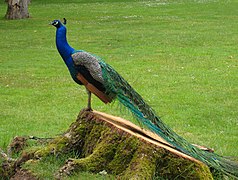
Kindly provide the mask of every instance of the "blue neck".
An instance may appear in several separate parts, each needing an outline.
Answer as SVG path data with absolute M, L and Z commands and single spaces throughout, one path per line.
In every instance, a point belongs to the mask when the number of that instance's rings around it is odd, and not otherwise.
M 72 60 L 71 55 L 74 50 L 68 43 L 67 41 L 66 34 L 66 27 L 62 25 L 58 28 L 57 27 L 56 36 L 56 44 L 58 51 L 66 64 L 68 67 L 69 69 L 70 67 L 71 65 L 72 67 Z

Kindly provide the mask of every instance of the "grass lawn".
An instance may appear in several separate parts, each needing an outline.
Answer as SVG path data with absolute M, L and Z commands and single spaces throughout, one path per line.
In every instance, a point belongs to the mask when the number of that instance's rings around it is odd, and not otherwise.
M 238 9 L 238 0 L 182 0 L 134 1 L 74 0 L 69 3 L 65 0 L 33 0 L 29 8 L 31 19 L 6 21 L 3 17 L 0 20 L 0 34 L 1 40 L 0 51 L 0 147 L 6 148 L 11 138 L 17 135 L 32 135 L 42 137 L 51 137 L 61 133 L 75 120 L 80 110 L 86 106 L 87 100 L 87 95 L 84 88 L 74 83 L 69 74 L 55 47 L 55 28 L 48 25 L 52 20 L 64 17 L 68 19 L 68 41 L 75 49 L 83 49 L 98 55 L 115 68 L 148 102 L 169 126 L 173 128 L 177 133 L 194 143 L 214 148 L 217 153 L 226 156 L 238 156 L 238 98 L 238 53 L 237 49 L 238 35 Z M 129 113 L 116 104 L 110 105 L 105 105 L 93 96 L 93 108 L 97 110 L 128 118 Z M 6 4 L 1 0 L 0 5 L 0 17 L 4 16 L 6 11 Z

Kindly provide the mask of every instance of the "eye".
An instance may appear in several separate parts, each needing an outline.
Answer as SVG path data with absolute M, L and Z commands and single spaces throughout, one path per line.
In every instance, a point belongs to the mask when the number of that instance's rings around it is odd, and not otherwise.
M 56 21 L 55 20 L 54 25 L 57 25 L 58 23 L 58 21 Z

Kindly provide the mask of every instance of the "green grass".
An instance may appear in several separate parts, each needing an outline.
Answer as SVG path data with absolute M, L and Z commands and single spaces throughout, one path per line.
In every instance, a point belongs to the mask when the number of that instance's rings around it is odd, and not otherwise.
M 0 70 L 0 147 L 6 147 L 12 137 L 19 135 L 31 135 L 43 137 L 51 137 L 64 131 L 76 118 L 79 111 L 86 106 L 87 96 L 84 89 L 73 82 L 55 47 L 55 28 L 48 25 L 51 20 L 66 17 L 68 21 L 68 42 L 77 49 L 83 49 L 98 55 L 115 68 L 147 101 L 170 127 L 191 142 L 214 148 L 217 153 L 228 156 L 238 156 L 237 146 L 238 142 L 238 103 L 237 99 L 238 89 L 238 53 L 237 49 L 238 35 L 237 10 L 238 2 L 234 0 L 176 0 L 146 1 L 97 1 L 75 0 L 70 3 L 66 0 L 50 1 L 34 0 L 29 7 L 31 19 L 7 21 L 3 18 L 0 19 L 0 35 L 1 39 Z M 105 105 L 94 97 L 93 102 L 93 109 L 127 117 L 128 113 L 121 111 L 117 105 Z M 6 10 L 6 5 L 0 1 L 0 17 L 4 17 Z
M 31 172 L 37 173 L 37 177 L 38 177 L 41 179 L 48 180 L 55 179 L 54 176 L 59 169 L 63 166 L 68 158 L 76 157 L 72 154 L 71 155 L 73 156 L 66 157 L 58 156 L 60 157 L 50 156 L 44 158 L 40 161 L 36 161 L 24 164 L 23 168 L 30 170 Z M 69 177 L 62 178 L 65 180 L 76 180 L 80 179 L 87 180 L 113 180 L 114 178 L 110 175 L 106 174 L 102 175 L 100 173 L 96 174 L 94 174 L 87 172 L 82 172 L 79 174 L 73 174 Z
M 53 174 L 61 167 L 63 166 L 68 157 L 63 158 L 62 155 L 59 159 L 59 157 L 52 156 L 51 156 L 43 158 L 41 161 L 37 161 L 37 160 L 34 162 L 24 164 L 23 168 L 25 168 L 31 170 L 31 172 L 37 172 L 37 176 L 41 179 L 51 179 L 53 178 L 52 175 Z

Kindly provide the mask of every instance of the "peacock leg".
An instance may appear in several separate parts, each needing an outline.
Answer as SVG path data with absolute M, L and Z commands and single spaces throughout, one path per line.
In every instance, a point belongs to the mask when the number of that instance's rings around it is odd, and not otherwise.
M 92 110 L 91 105 L 91 93 L 87 88 L 86 90 L 88 95 L 88 99 L 87 110 L 90 111 Z

